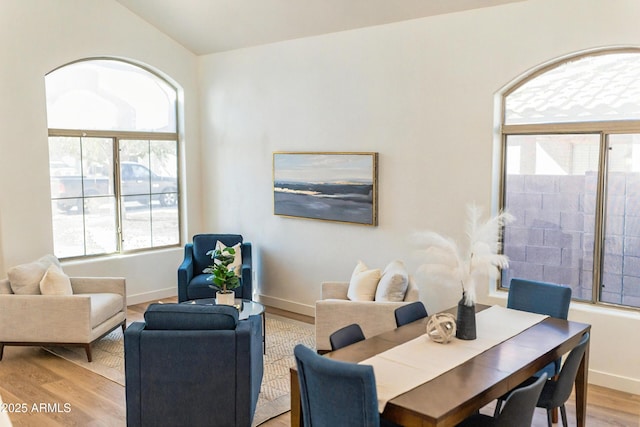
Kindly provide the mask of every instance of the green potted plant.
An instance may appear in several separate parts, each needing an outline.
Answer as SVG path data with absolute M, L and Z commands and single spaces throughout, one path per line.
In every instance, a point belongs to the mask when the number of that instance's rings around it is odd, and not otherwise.
M 232 264 L 235 258 L 235 250 L 229 246 L 222 249 L 214 249 L 207 252 L 213 261 L 213 264 L 204 269 L 202 273 L 207 273 L 212 274 L 206 279 L 214 283 L 209 286 L 217 290 L 216 295 L 216 304 L 234 305 L 235 301 L 235 292 L 232 290 L 240 286 L 239 278 L 233 269 L 229 269 L 229 265 Z

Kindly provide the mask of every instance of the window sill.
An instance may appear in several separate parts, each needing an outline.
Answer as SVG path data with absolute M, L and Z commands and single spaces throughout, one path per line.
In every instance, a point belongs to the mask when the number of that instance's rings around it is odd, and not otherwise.
M 579 317 L 583 315 L 587 315 L 608 316 L 613 318 L 630 319 L 640 321 L 640 310 L 632 308 L 618 307 L 611 305 L 603 305 L 593 304 L 586 302 L 575 301 L 571 301 L 569 318 L 571 319 L 573 314 Z M 483 303 L 496 304 L 506 306 L 508 294 L 507 291 L 492 289 L 486 299 Z

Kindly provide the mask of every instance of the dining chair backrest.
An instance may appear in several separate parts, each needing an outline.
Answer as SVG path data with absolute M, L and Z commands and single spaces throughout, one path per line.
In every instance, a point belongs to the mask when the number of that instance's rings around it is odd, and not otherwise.
M 361 328 L 359 325 L 354 323 L 346 326 L 338 330 L 331 334 L 329 338 L 332 350 L 333 351 L 337 350 L 360 341 L 364 341 L 365 337 Z
M 549 316 L 567 320 L 571 297 L 571 288 L 555 284 L 537 281 L 513 278 L 510 283 L 507 304 L 507 308 L 515 309 Z
M 572 292 L 571 288 L 555 284 L 537 281 L 514 278 L 511 279 L 507 303 L 507 308 L 515 309 L 549 316 L 566 320 L 568 315 Z M 560 369 L 561 363 L 561 359 L 557 359 L 535 375 L 539 376 L 542 372 L 546 372 L 550 377 L 557 375 Z
M 421 301 L 416 301 L 397 308 L 394 313 L 396 321 L 396 326 L 399 327 L 404 325 L 415 321 L 428 316 L 427 311 L 424 305 Z
M 374 373 L 372 366 L 333 360 L 319 355 L 314 351 L 298 343 L 294 350 L 297 368 L 303 419 L 303 424 L 308 427 L 337 426 L 363 426 L 380 427 L 380 422 Z
M 507 399 L 502 410 L 495 419 L 493 426 L 498 427 L 531 426 L 534 412 L 540 395 L 548 377 L 544 372 L 535 382 L 525 387 L 520 388 L 512 392 Z
M 553 407 L 560 407 L 569 399 L 578 370 L 590 338 L 590 333 L 585 333 L 577 346 L 570 352 L 561 368 L 560 372 L 553 388 L 553 393 L 551 393 L 549 401 L 546 406 Z
M 568 316 L 568 313 L 571 300 L 571 288 L 555 284 L 531 280 L 516 278 L 512 278 L 510 282 L 507 303 L 507 308 L 515 309 L 549 316 L 566 320 Z M 560 371 L 562 358 L 558 358 L 533 375 L 538 378 L 545 372 L 550 378 L 556 376 Z M 499 412 L 503 401 L 509 394 L 507 393 L 499 398 L 495 408 L 496 417 Z
M 567 415 L 565 404 L 569 398 L 575 381 L 578 370 L 589 343 L 590 333 L 585 333 L 576 347 L 573 348 L 567 357 L 556 379 L 551 380 L 547 382 L 537 403 L 537 407 L 544 408 L 547 410 L 547 423 L 548 427 L 552 427 L 552 413 L 556 408 L 560 408 L 563 426 L 568 427 Z
M 476 427 L 480 426 L 489 427 L 522 427 L 531 426 L 534 412 L 540 396 L 548 377 L 546 373 L 544 373 L 532 382 L 513 390 L 506 399 L 504 406 L 496 410 L 493 417 L 482 413 L 476 413 L 470 416 L 457 425 L 457 427 Z

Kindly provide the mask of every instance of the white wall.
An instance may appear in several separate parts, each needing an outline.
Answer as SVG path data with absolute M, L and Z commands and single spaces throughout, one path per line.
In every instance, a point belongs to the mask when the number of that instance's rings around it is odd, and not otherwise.
M 321 280 L 347 280 L 358 259 L 382 268 L 391 259 L 404 259 L 412 272 L 417 267 L 409 237 L 413 230 L 429 228 L 462 239 L 466 203 L 474 201 L 489 209 L 495 199 L 494 160 L 495 129 L 495 96 L 512 80 L 543 63 L 576 52 L 606 46 L 640 46 L 640 3 L 632 0 L 531 0 L 519 3 L 262 46 L 201 57 L 201 70 L 203 155 L 207 160 L 204 195 L 206 226 L 240 233 L 255 244 L 257 279 L 264 302 L 312 315 L 314 302 L 319 297 Z M 374 228 L 273 216 L 272 197 L 272 155 L 273 151 L 379 151 L 379 226 Z M 634 339 L 622 339 L 640 329 L 638 313 L 595 313 L 580 307 L 572 309 L 571 318 L 593 323 L 592 381 L 640 394 L 640 347 Z M 430 312 L 451 305 L 459 298 L 458 289 L 445 291 L 436 285 L 422 282 L 422 296 Z M 491 298 L 487 287 L 480 292 L 486 302 L 504 302 L 504 293 Z
M 26 262 L 53 251 L 48 162 L 48 151 L 44 75 L 57 67 L 82 58 L 101 56 L 116 57 L 140 63 L 160 72 L 181 88 L 184 114 L 181 128 L 182 162 L 190 165 L 183 180 L 184 236 L 192 233 L 188 226 L 197 229 L 201 226 L 199 125 L 197 78 L 197 57 L 114 1 L 54 0 L 5 0 L 0 2 L 0 156 L 0 277 L 6 277 L 6 269 L 21 262 Z M 182 248 L 158 252 L 64 264 L 65 272 L 72 274 L 127 276 L 129 302 L 144 301 L 168 294 L 176 294 L 176 269 L 182 258 Z

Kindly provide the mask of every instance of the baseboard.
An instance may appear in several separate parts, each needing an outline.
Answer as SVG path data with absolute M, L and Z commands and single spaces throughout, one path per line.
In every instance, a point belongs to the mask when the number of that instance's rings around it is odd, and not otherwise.
M 169 288 L 131 295 L 127 295 L 127 305 L 134 305 L 176 296 L 177 296 L 177 288 L 173 287 Z
M 259 301 L 265 305 L 284 310 L 308 316 L 315 317 L 315 306 L 308 305 L 295 302 L 283 299 L 260 294 L 259 297 Z
M 637 395 L 640 395 L 640 381 L 636 379 L 612 374 L 610 373 L 589 369 L 588 383 L 616 390 Z

